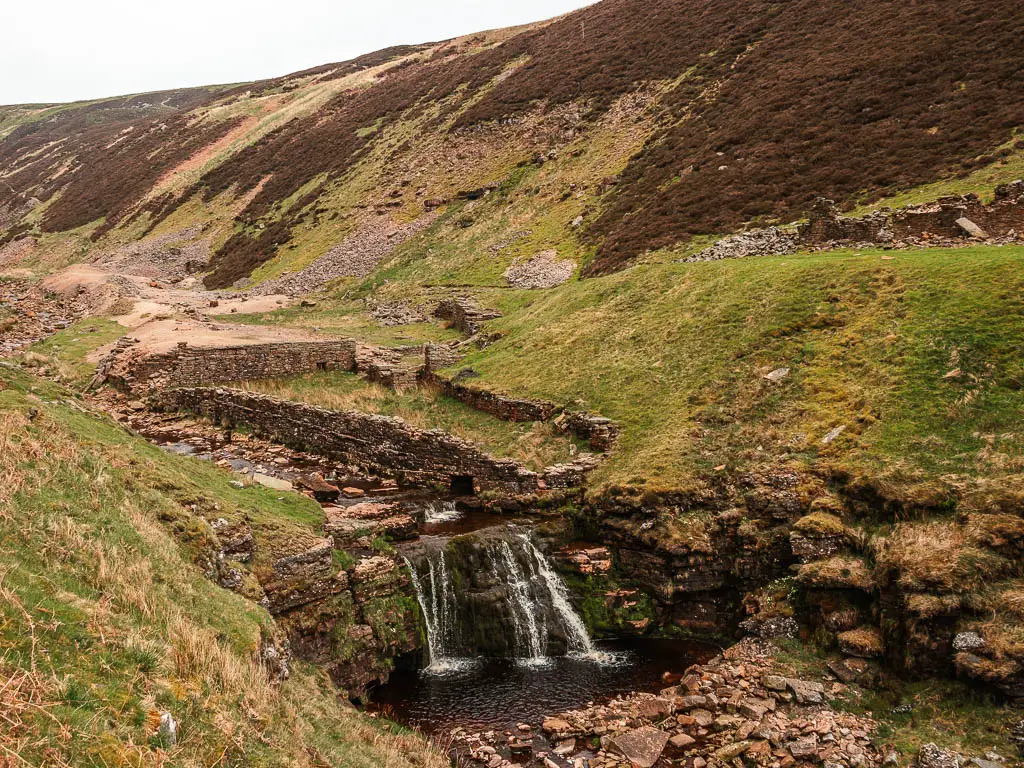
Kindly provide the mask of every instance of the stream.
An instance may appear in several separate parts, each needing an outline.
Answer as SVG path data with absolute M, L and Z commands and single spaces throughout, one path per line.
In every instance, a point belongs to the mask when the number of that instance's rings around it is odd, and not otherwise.
M 216 428 L 162 418 L 158 423 L 128 419 L 136 430 L 167 451 L 211 461 L 264 484 L 279 482 L 288 488 L 304 474 L 316 473 L 361 491 L 358 499 L 338 499 L 334 504 L 344 506 L 362 501 L 400 501 L 417 517 L 416 539 L 396 545 L 410 570 L 427 642 L 425 652 L 402 658 L 386 683 L 371 690 L 366 708 L 428 733 L 441 735 L 457 729 L 515 732 L 520 724 L 539 725 L 545 717 L 637 691 L 657 692 L 691 665 L 708 660 L 718 649 L 694 641 L 641 638 L 592 640 L 557 569 L 534 535 L 530 516 L 517 516 L 513 523 L 463 500 L 398 489 L 393 483 L 354 475 L 326 459 L 283 449 L 239 434 L 227 442 Z
M 428 733 L 441 733 L 460 727 L 469 730 L 514 730 L 519 723 L 539 724 L 545 717 L 595 701 L 606 701 L 617 695 L 638 691 L 656 692 L 669 684 L 663 680 L 665 673 L 681 674 L 688 666 L 711 657 L 717 649 L 689 641 L 645 639 L 635 639 L 597 642 L 597 647 L 605 655 L 602 661 L 569 656 L 555 657 L 546 665 L 525 664 L 513 659 L 481 659 L 440 672 L 400 669 L 393 672 L 387 684 L 373 691 L 370 707 L 400 722 L 417 727 Z

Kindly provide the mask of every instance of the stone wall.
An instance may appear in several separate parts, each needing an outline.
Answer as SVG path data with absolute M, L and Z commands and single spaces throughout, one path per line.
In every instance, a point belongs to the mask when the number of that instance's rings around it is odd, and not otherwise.
M 422 377 L 423 381 L 439 390 L 442 394 L 460 401 L 476 409 L 490 414 L 504 421 L 520 422 L 547 421 L 560 412 L 560 407 L 549 402 L 507 397 L 490 391 L 467 386 L 435 374 L 425 373 Z
M 393 389 L 407 389 L 417 387 L 418 377 L 424 366 L 425 355 L 424 346 L 380 347 L 361 343 L 357 345 L 354 370 L 364 374 L 367 379 Z
M 944 197 L 929 203 L 893 210 L 886 207 L 862 217 L 843 217 L 834 201 L 822 198 L 817 200 L 810 211 L 806 222 L 793 231 L 772 227 L 738 233 L 726 237 L 682 261 L 703 262 L 724 259 L 788 254 L 800 249 L 818 250 L 832 248 L 839 244 L 855 245 L 872 244 L 894 247 L 942 246 L 955 247 L 990 241 L 1001 243 L 1024 240 L 1024 180 L 996 187 L 993 203 L 985 204 L 974 194 Z
M 559 406 L 548 401 L 510 397 L 453 381 L 435 372 L 439 369 L 453 365 L 460 359 L 458 349 L 450 345 L 432 343 L 399 347 L 382 347 L 360 343 L 353 339 L 319 342 L 283 342 L 215 348 L 191 347 L 184 341 L 166 354 L 136 355 L 133 341 L 126 337 L 118 342 L 97 367 L 97 374 L 90 387 L 108 382 L 123 391 L 139 395 L 162 389 L 195 387 L 288 376 L 324 370 L 340 370 L 363 373 L 367 379 L 395 389 L 407 389 L 425 384 L 476 409 L 510 422 L 548 421 L 556 417 L 556 425 L 562 430 L 589 442 L 593 449 L 602 452 L 610 451 L 619 430 L 609 419 L 580 412 L 566 412 Z
M 224 382 L 281 377 L 323 370 L 353 370 L 356 365 L 356 341 L 349 339 L 336 341 L 275 343 L 226 347 L 191 347 L 184 341 L 168 353 L 140 356 L 121 354 L 109 367 L 106 380 L 123 390 L 137 393 L 164 387 L 193 387 Z
M 985 205 L 975 194 L 943 197 L 931 203 L 909 206 L 897 210 L 883 209 L 859 218 L 841 216 L 837 207 L 832 201 L 822 199 L 816 202 L 806 223 L 799 228 L 800 245 L 812 245 L 832 242 L 871 243 L 887 243 L 918 239 L 940 238 L 954 240 L 974 237 L 989 238 L 1004 238 L 1024 235 L 1024 181 L 997 187 L 994 202 Z M 980 232 L 971 232 L 970 223 L 980 228 Z
M 472 444 L 437 430 L 419 430 L 395 418 L 349 411 L 332 411 L 243 391 L 217 388 L 181 388 L 160 392 L 156 398 L 156 407 L 196 413 L 220 423 L 248 426 L 258 433 L 283 444 L 333 457 L 372 472 L 394 477 L 405 485 L 418 486 L 435 484 L 450 485 L 455 478 L 472 477 L 477 489 L 529 494 L 538 489 L 538 476 L 513 461 L 491 457 Z
M 469 336 L 475 335 L 480 329 L 483 322 L 500 317 L 501 313 L 495 310 L 480 307 L 475 301 L 466 297 L 458 297 L 441 301 L 434 312 L 435 316 L 449 321 L 454 328 Z

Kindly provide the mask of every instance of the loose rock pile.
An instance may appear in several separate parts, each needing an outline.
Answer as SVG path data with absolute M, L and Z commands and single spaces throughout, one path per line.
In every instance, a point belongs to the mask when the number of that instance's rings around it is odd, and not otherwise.
M 44 338 L 61 329 L 66 328 L 82 313 L 83 308 L 78 301 L 66 301 L 48 296 L 35 285 L 20 280 L 0 281 L 0 357 L 10 356 L 14 352 Z
M 427 315 L 419 309 L 402 303 L 386 303 L 382 302 L 370 305 L 370 314 L 379 325 L 389 327 L 427 322 Z
M 689 668 L 678 684 L 662 690 L 659 694 L 639 693 L 546 718 L 539 732 L 525 723 L 514 732 L 456 733 L 456 739 L 476 765 L 503 768 L 513 765 L 512 757 L 530 756 L 525 764 L 553 768 L 618 768 L 684 765 L 693 768 L 721 768 L 753 764 L 778 768 L 817 764 L 832 768 L 865 768 L 882 764 L 888 757 L 872 745 L 871 735 L 877 725 L 871 718 L 835 711 L 828 702 L 846 686 L 769 674 L 773 647 L 748 638 L 704 665 Z
M 351 276 L 360 277 L 367 275 L 402 243 L 432 223 L 437 218 L 437 213 L 427 213 L 410 223 L 398 226 L 389 216 L 381 216 L 364 225 L 307 267 L 299 272 L 263 283 L 254 289 L 253 293 L 260 295 L 286 293 L 298 295 L 310 293 L 336 278 Z
M 517 260 L 505 271 L 504 276 L 510 285 L 517 288 L 536 289 L 551 288 L 566 282 L 570 279 L 575 269 L 575 263 L 571 260 L 559 260 L 556 250 L 546 250 L 527 260 Z
M 7 267 L 12 266 L 27 256 L 35 248 L 35 241 L 31 238 L 21 238 L 7 243 L 4 245 L 0 246 L 0 267 Z
M 749 231 L 726 237 L 683 261 L 689 263 L 715 261 L 725 259 L 786 254 L 794 252 L 799 244 L 798 237 L 775 226 L 770 228 Z
M 197 224 L 174 233 L 146 239 L 103 254 L 94 259 L 93 263 L 114 275 L 130 274 L 175 283 L 207 268 L 210 257 L 209 241 L 195 239 L 203 232 L 203 225 Z

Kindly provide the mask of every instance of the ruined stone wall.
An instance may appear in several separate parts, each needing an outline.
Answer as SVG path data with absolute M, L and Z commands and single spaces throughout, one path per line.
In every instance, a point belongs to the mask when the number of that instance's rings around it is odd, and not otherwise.
M 422 377 L 423 381 L 436 388 L 443 394 L 458 400 L 476 409 L 490 414 L 504 421 L 519 422 L 546 421 L 560 412 L 560 407 L 549 402 L 506 397 L 489 391 L 460 384 L 438 375 L 426 373 Z
M 530 493 L 538 488 L 538 476 L 511 460 L 494 458 L 467 442 L 437 430 L 419 430 L 396 418 L 349 411 L 333 411 L 247 392 L 217 388 L 182 388 L 161 392 L 155 400 L 158 407 L 195 413 L 226 424 L 245 425 L 275 441 L 297 448 L 335 457 L 371 472 L 392 476 L 407 485 L 450 484 L 455 477 L 470 476 L 480 490 L 498 490 L 517 493 Z
M 818 200 L 809 214 L 808 221 L 798 229 L 800 245 L 817 245 L 836 241 L 856 243 L 885 243 L 918 239 L 940 238 L 945 239 L 966 239 L 974 235 L 958 222 L 966 218 L 983 231 L 984 237 L 997 238 L 1024 236 L 1024 182 L 1015 182 L 997 188 L 994 201 L 986 205 L 974 194 L 944 197 L 927 204 L 909 206 L 896 210 L 883 209 L 860 218 L 841 216 L 836 205 L 830 200 Z
M 337 341 L 274 343 L 211 348 L 189 347 L 185 341 L 169 352 L 141 357 L 126 355 L 114 362 L 108 375 L 108 381 L 124 391 L 142 392 L 155 387 L 192 387 L 224 382 L 281 377 L 323 370 L 353 370 L 356 365 L 356 342 L 350 339 Z
M 593 450 L 606 452 L 611 449 L 619 433 L 618 427 L 609 419 L 581 412 L 566 412 L 560 406 L 548 401 L 509 397 L 486 390 L 458 383 L 432 372 L 428 369 L 419 376 L 422 382 L 436 388 L 443 394 L 502 420 L 512 422 L 554 421 L 557 428 L 588 442 Z
M 435 310 L 434 315 L 442 319 L 448 320 L 454 328 L 469 336 L 473 336 L 479 331 L 482 324 L 489 320 L 501 317 L 501 313 L 495 310 L 480 307 L 474 300 L 464 297 L 458 297 L 441 301 Z
M 357 344 L 355 370 L 364 374 L 367 379 L 393 389 L 407 389 L 417 387 L 419 375 L 424 366 L 424 347 L 420 345 L 391 348 L 362 344 Z

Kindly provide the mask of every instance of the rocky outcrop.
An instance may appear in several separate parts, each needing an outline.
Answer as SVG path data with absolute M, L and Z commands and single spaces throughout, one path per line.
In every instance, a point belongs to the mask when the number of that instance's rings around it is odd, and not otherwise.
M 364 502 L 346 507 L 327 507 L 325 511 L 327 516 L 324 533 L 332 537 L 335 547 L 342 549 L 358 546 L 369 548 L 375 539 L 384 537 L 391 541 L 399 541 L 416 537 L 416 519 L 399 503 Z
M 619 580 L 641 587 L 653 602 L 650 629 L 674 627 L 703 635 L 731 635 L 743 616 L 741 596 L 785 574 L 793 561 L 786 522 L 771 517 L 778 507 L 768 504 L 755 513 L 743 512 L 724 503 L 717 510 L 705 500 L 703 510 L 693 511 L 694 499 L 679 493 L 653 494 L 623 492 L 603 495 L 584 504 L 576 525 L 586 533 L 584 540 L 598 542 L 610 550 L 615 569 L 601 589 L 612 589 Z M 594 586 L 602 585 L 602 579 L 594 578 Z M 773 489 L 773 493 L 784 494 L 786 489 Z
M 266 584 L 269 609 L 289 638 L 292 650 L 299 657 L 326 666 L 335 682 L 352 696 L 357 696 L 372 683 L 386 681 L 395 656 L 414 651 L 419 645 L 419 630 L 415 602 L 410 593 L 408 579 L 402 567 L 394 558 L 386 556 L 363 557 L 345 571 L 334 565 L 330 538 L 296 555 L 276 561 Z

